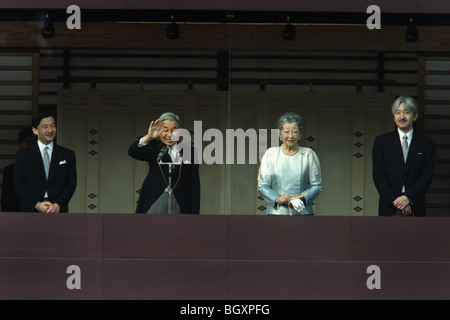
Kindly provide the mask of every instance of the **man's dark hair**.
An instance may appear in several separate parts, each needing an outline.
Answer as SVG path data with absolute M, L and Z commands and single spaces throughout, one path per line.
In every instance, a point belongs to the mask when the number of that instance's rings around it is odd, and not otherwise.
M 24 140 L 25 138 L 30 136 L 34 137 L 35 136 L 32 130 L 32 127 L 26 127 L 19 132 L 18 137 L 18 141 L 20 145 Z
M 38 126 L 42 120 L 43 119 L 49 117 L 53 117 L 55 120 L 56 122 L 56 119 L 53 114 L 52 114 L 48 112 L 42 111 L 35 115 L 32 119 L 32 127 L 37 129 Z

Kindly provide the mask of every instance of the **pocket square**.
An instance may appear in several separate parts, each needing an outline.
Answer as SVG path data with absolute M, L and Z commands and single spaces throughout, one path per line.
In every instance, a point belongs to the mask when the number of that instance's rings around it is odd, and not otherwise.
M 66 164 L 66 160 L 63 160 L 59 162 L 59 166 L 60 165 Z

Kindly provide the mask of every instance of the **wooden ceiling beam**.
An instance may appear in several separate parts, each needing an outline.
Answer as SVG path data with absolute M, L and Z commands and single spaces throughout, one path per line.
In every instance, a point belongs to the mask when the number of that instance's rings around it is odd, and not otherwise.
M 293 41 L 284 41 L 281 36 L 284 25 L 262 24 L 180 24 L 180 38 L 176 40 L 170 40 L 166 38 L 167 23 L 81 23 L 81 29 L 69 30 L 64 23 L 55 23 L 56 37 L 51 39 L 44 39 L 41 34 L 42 23 L 34 22 L 0 22 L 0 49 L 19 48 L 91 48 L 132 49 L 172 49 L 195 50 L 216 50 L 313 51 L 360 51 L 401 52 L 448 52 L 450 40 L 450 27 L 440 26 L 425 26 L 418 28 L 419 36 L 419 41 L 415 43 L 409 43 L 405 41 L 405 35 L 406 27 L 388 26 L 377 29 L 370 30 L 364 25 L 295 25 L 297 38 Z

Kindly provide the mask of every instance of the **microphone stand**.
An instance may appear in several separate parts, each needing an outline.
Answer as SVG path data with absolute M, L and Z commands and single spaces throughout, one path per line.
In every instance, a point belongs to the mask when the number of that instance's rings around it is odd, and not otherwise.
M 168 165 L 168 173 L 169 171 L 168 178 L 168 183 L 167 187 L 168 197 L 168 202 L 169 214 L 171 214 L 171 203 L 172 187 L 171 178 L 172 180 L 172 170 L 174 165 L 180 165 L 180 163 L 170 162 L 165 162 L 159 161 L 159 164 L 162 165 Z

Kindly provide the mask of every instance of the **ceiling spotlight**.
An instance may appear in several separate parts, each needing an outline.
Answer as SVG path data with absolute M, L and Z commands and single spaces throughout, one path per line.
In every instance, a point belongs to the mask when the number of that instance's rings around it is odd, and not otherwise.
M 46 13 L 43 25 L 42 32 L 42 36 L 47 39 L 54 38 L 55 36 L 55 30 L 52 22 L 50 18 L 48 13 Z
M 173 40 L 177 40 L 180 36 L 180 30 L 178 24 L 174 22 L 173 15 L 171 17 L 172 21 L 169 25 L 167 29 L 166 35 L 168 39 Z
M 295 28 L 294 26 L 290 24 L 290 17 L 287 17 L 288 24 L 284 27 L 282 34 L 283 39 L 287 41 L 291 41 L 295 40 L 296 35 Z
M 405 35 L 405 39 L 407 42 L 414 43 L 418 41 L 419 35 L 415 24 L 412 18 L 410 18 Z

